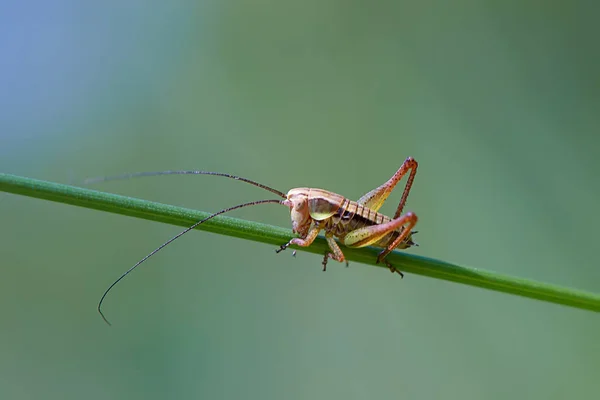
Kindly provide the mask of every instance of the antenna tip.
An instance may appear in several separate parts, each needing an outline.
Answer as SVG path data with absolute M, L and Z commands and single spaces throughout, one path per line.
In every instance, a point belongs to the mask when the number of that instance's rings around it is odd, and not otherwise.
M 100 309 L 99 307 L 98 310 L 98 311 L 104 321 L 108 326 L 112 326 L 112 325 L 105 316 Z

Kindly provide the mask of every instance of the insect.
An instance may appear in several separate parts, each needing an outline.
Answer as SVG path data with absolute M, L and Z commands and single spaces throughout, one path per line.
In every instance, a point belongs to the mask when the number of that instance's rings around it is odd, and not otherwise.
M 103 301 L 111 289 L 127 275 L 144 262 L 173 241 L 205 222 L 217 216 L 236 209 L 260 204 L 273 203 L 284 205 L 290 209 L 293 232 L 299 236 L 282 245 L 276 250 L 277 254 L 293 245 L 304 247 L 309 247 L 323 230 L 330 250 L 325 252 L 322 263 L 324 272 L 330 258 L 340 262 L 347 262 L 345 257 L 335 238 L 347 247 L 356 248 L 371 246 L 382 248 L 376 261 L 384 264 L 393 272 L 404 275 L 386 260 L 386 256 L 396 248 L 405 249 L 417 244 L 412 241 L 413 229 L 417 222 L 417 215 L 411 212 L 402 213 L 415 177 L 418 165 L 417 161 L 409 156 L 403 163 L 393 176 L 380 186 L 368 192 L 356 201 L 352 201 L 338 194 L 321 189 L 302 187 L 289 190 L 287 194 L 252 180 L 224 173 L 205 171 L 167 171 L 134 173 L 110 177 L 90 179 L 86 183 L 124 179 L 147 176 L 187 174 L 210 175 L 219 176 L 241 181 L 269 191 L 284 199 L 276 199 L 262 200 L 241 204 L 219 211 L 196 223 L 167 241 L 139 261 L 124 273 L 108 287 L 99 301 L 98 310 L 105 322 L 110 325 L 101 308 Z M 377 212 L 398 183 L 409 172 L 403 193 L 395 213 L 391 218 Z

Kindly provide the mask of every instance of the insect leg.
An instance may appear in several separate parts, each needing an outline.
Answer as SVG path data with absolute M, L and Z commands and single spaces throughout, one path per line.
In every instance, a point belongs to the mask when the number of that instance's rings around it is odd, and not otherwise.
M 418 220 L 416 214 L 409 212 L 404 215 L 383 224 L 369 226 L 357 229 L 348 233 L 344 239 L 344 244 L 349 247 L 356 247 L 354 248 L 364 247 L 376 243 L 388 234 L 402 227 L 402 231 L 398 237 L 379 254 L 377 262 L 384 262 L 391 272 L 397 272 L 402 276 L 404 275 L 389 263 L 385 261 L 385 257 L 404 240 L 408 237 Z
M 303 247 L 307 247 L 311 245 L 314 241 L 322 228 L 315 226 L 308 232 L 305 238 L 295 238 L 291 240 L 287 243 L 280 246 L 280 248 L 276 250 L 276 253 L 280 253 L 282 251 L 286 249 L 291 245 L 297 245 Z
M 410 173 L 401 199 L 393 219 L 399 218 L 405 204 L 415 176 L 418 165 L 417 161 L 410 157 L 408 157 L 393 176 L 385 183 L 362 196 L 357 202 L 372 210 L 377 211 L 384 203 L 387 198 L 404 175 L 410 170 Z
M 348 266 L 348 263 L 342 251 L 337 243 L 334 238 L 332 234 L 326 234 L 325 237 L 332 252 L 325 252 L 323 263 L 323 271 L 326 271 L 326 267 L 329 257 L 339 262 L 346 262 L 346 266 Z
M 382 262 L 389 268 L 392 273 L 397 271 L 403 278 L 403 274 L 399 271 L 384 258 L 401 243 L 404 239 L 410 235 L 413 227 L 415 226 L 418 219 L 416 215 L 411 212 L 409 212 L 403 216 L 394 221 L 406 220 L 407 224 L 404 228 L 399 236 L 379 254 L 377 259 L 377 263 Z M 399 225 L 404 225 L 404 222 Z

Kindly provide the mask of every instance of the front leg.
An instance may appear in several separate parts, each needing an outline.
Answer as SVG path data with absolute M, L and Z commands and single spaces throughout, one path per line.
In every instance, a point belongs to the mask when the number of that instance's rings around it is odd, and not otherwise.
M 276 250 L 276 253 L 280 253 L 282 251 L 286 249 L 291 245 L 297 245 L 303 247 L 307 247 L 311 245 L 314 241 L 318 235 L 321 229 L 320 227 L 314 226 L 309 231 L 305 238 L 295 238 L 291 239 L 287 244 L 281 245 L 279 249 Z

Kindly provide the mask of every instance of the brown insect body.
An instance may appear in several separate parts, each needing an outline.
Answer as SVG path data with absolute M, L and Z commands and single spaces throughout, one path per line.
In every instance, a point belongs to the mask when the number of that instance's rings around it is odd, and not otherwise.
M 279 247 L 278 253 L 291 245 L 306 247 L 313 242 L 322 229 L 331 251 L 325 254 L 323 262 L 324 271 L 329 258 L 342 262 L 346 261 L 345 256 L 333 237 L 337 237 L 346 247 L 357 248 L 371 245 L 384 249 L 379 255 L 377 262 L 383 262 L 394 272 L 400 272 L 384 259 L 395 248 L 407 248 L 413 245 L 412 230 L 417 221 L 417 216 L 411 212 L 401 215 L 416 173 L 418 163 L 411 157 L 408 157 L 394 175 L 385 183 L 361 197 L 358 201 L 352 201 L 338 194 L 326 190 L 306 187 L 291 189 L 281 203 L 290 208 L 293 231 L 300 236 Z M 410 170 L 410 174 L 400 201 L 393 219 L 377 212 L 397 184 Z
M 393 221 L 390 217 L 373 210 L 355 201 L 350 200 L 339 194 L 322 189 L 312 188 L 298 188 L 288 191 L 289 204 L 284 201 L 284 205 L 289 205 L 291 209 L 292 225 L 301 228 L 293 230 L 302 236 L 307 234 L 312 225 L 317 226 L 328 234 L 338 238 L 343 244 L 349 247 L 360 247 L 345 242 L 345 238 L 349 232 L 365 227 L 387 223 Z M 380 239 L 370 245 L 384 249 L 403 232 L 398 228 L 388 233 Z M 397 248 L 404 249 L 414 245 L 410 232 L 399 244 Z
M 418 164 L 413 158 L 408 157 L 393 176 L 383 184 L 367 193 L 355 202 L 338 194 L 322 189 L 304 187 L 291 189 L 287 194 L 249 179 L 224 173 L 207 171 L 187 170 L 144 172 L 88 180 L 87 183 L 148 176 L 194 174 L 220 176 L 244 182 L 274 193 L 284 200 L 259 200 L 230 207 L 215 213 L 196 223 L 167 241 L 136 263 L 111 284 L 102 296 L 98 304 L 98 310 L 105 322 L 109 323 L 101 309 L 103 301 L 111 289 L 126 276 L 141 264 L 173 241 L 205 222 L 224 213 L 245 207 L 261 204 L 281 204 L 289 207 L 293 231 L 299 236 L 280 246 L 277 252 L 281 252 L 291 245 L 306 247 L 311 245 L 321 231 L 325 231 L 325 238 L 331 251 L 325 252 L 322 264 L 325 271 L 329 257 L 343 263 L 346 259 L 335 238 L 339 239 L 341 243 L 350 248 L 358 248 L 368 246 L 383 248 L 377 259 L 377 263 L 383 263 L 393 272 L 401 273 L 384 258 L 396 248 L 407 248 L 415 244 L 412 240 L 412 229 L 417 222 L 417 216 L 411 212 L 401 215 L 413 182 Z M 397 210 L 392 218 L 377 212 L 399 181 L 410 172 Z

